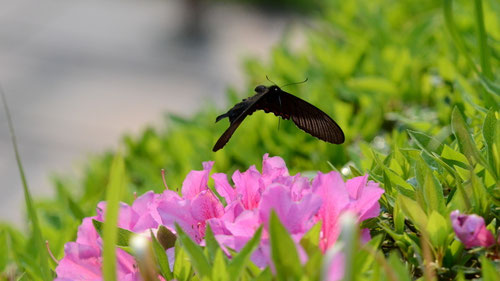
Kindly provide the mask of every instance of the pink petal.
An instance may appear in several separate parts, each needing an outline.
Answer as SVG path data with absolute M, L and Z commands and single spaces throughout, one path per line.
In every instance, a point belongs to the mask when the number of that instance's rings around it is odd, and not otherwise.
M 266 184 L 266 185 L 272 183 L 274 179 L 279 178 L 277 177 L 289 176 L 288 170 L 284 161 L 281 157 L 268 157 L 269 154 L 266 153 L 263 157 L 262 170 L 262 175 Z
M 267 189 L 263 194 L 259 207 L 259 213 L 261 221 L 268 222 L 271 210 L 275 210 L 280 220 L 285 226 L 289 232 L 293 234 L 300 233 L 305 233 L 312 224 L 312 217 L 320 208 L 322 200 L 316 194 L 309 194 L 303 197 L 299 202 L 292 201 L 291 194 L 283 185 L 275 184 Z
M 249 239 L 254 235 L 255 231 L 259 228 L 262 223 L 256 211 L 250 210 L 246 210 L 237 217 L 234 222 L 225 222 L 226 229 L 230 231 L 232 235 L 246 237 Z
M 215 186 L 216 191 L 226 200 L 227 204 L 229 204 L 236 199 L 236 192 L 235 190 L 228 182 L 226 174 L 220 173 L 216 173 L 211 176 L 214 180 Z
M 370 241 L 371 239 L 370 230 L 367 228 L 363 228 L 365 229 L 362 229 L 360 234 L 361 238 L 361 242 L 364 244 Z
M 256 170 L 255 166 L 251 166 L 248 170 L 243 173 L 238 172 L 240 171 L 235 171 L 232 178 L 235 184 L 236 188 L 236 192 L 241 195 L 241 201 L 243 205 L 246 209 L 253 209 L 257 207 L 260 200 L 260 195 L 261 191 L 264 187 L 261 181 L 261 177 L 260 173 Z
M 214 163 L 213 161 L 203 163 L 203 171 L 193 171 L 189 172 L 182 185 L 182 194 L 184 199 L 191 199 L 193 198 L 202 191 L 207 189 L 208 176 L 211 169 Z
M 327 281 L 335 281 L 342 280 L 344 276 L 345 260 L 344 254 L 342 252 L 339 252 L 335 253 L 331 260 L 329 268 L 328 267 Z
M 316 194 L 320 196 L 323 200 L 323 203 L 317 215 L 317 218 L 322 221 L 322 236 L 320 240 L 320 248 L 324 251 L 332 245 L 337 239 L 340 232 L 338 225 L 338 220 L 341 212 L 347 210 L 350 202 L 348 193 L 345 187 L 345 185 L 339 173 L 333 171 L 327 174 L 318 173 L 317 177 L 313 180 L 312 187 Z
M 91 246 L 80 244 L 74 242 L 70 242 L 65 244 L 65 254 L 64 258 L 60 260 L 56 270 L 57 276 L 60 278 L 67 278 L 71 280 L 102 280 L 101 266 L 102 262 L 101 252 L 99 248 Z
M 97 242 L 100 237 L 96 230 L 95 229 L 93 224 L 92 221 L 93 218 L 89 217 L 83 219 L 82 223 L 78 228 L 78 230 L 76 242 L 79 244 L 85 245 L 98 246 Z
M 203 222 L 211 218 L 216 218 L 222 216 L 224 212 L 224 208 L 222 204 L 216 196 L 209 190 L 205 190 L 198 194 L 193 200 L 191 204 L 191 213 L 194 219 L 198 221 Z
M 191 212 L 191 204 L 187 199 L 182 201 L 166 201 L 160 202 L 158 208 L 158 212 L 162 220 L 162 224 L 171 229 L 175 229 L 175 223 L 178 223 L 183 230 L 193 239 L 201 241 L 201 237 L 199 237 L 199 233 L 195 226 L 197 226 L 197 221 L 192 217 Z

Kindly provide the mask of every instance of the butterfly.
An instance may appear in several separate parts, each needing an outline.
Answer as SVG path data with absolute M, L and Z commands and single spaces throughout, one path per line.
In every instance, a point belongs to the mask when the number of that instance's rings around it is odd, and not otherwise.
M 238 103 L 227 112 L 217 117 L 216 122 L 224 118 L 229 118 L 230 124 L 229 128 L 224 132 L 213 147 L 214 152 L 219 150 L 225 146 L 235 131 L 247 116 L 258 110 L 263 110 L 267 113 L 271 112 L 276 116 L 280 117 L 287 120 L 290 119 L 301 129 L 311 135 L 329 143 L 340 144 L 344 142 L 345 138 L 343 131 L 335 121 L 325 113 L 313 105 L 295 96 L 284 91 L 276 85 L 268 86 L 260 85 L 255 88 L 256 94 Z

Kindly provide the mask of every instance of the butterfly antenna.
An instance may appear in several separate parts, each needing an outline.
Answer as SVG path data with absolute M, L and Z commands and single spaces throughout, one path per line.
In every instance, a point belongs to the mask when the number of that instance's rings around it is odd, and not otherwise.
M 275 85 L 276 85 L 276 83 L 269 79 L 268 75 L 266 75 L 266 78 L 267 80 Z
M 304 83 L 308 81 L 308 78 L 307 78 L 303 81 L 299 82 L 295 82 L 287 84 L 281 87 L 282 88 L 283 88 L 290 85 L 300 84 Z

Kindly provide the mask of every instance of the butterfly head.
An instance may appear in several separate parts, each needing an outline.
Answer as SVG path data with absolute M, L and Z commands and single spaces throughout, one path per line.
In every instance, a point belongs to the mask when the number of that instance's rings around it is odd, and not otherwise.
M 280 89 L 279 87 L 275 85 L 268 87 L 267 87 L 263 85 L 260 85 L 255 88 L 255 92 L 260 93 L 270 92 L 271 93 L 280 91 Z
M 280 89 L 278 86 L 274 85 L 269 87 L 269 92 L 273 93 L 273 92 L 275 93 L 281 90 Z

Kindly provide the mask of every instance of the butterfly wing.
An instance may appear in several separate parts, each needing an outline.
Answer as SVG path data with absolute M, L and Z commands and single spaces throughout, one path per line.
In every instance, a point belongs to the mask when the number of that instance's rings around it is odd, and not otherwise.
M 272 91 L 256 104 L 256 109 L 261 109 L 267 112 L 271 112 L 285 119 L 290 119 L 302 130 L 324 141 L 336 144 L 340 144 L 344 142 L 345 138 L 344 133 L 336 122 L 324 112 L 307 102 L 299 98 L 281 90 L 274 92 Z
M 243 117 L 238 120 L 234 121 L 230 126 L 217 141 L 213 148 L 213 152 L 215 152 L 224 147 L 225 145 L 229 140 L 235 131 L 242 122 L 246 116 Z
M 226 115 L 230 118 L 230 122 L 231 122 L 230 126 L 217 141 L 213 148 L 214 153 L 215 152 L 224 147 L 224 146 L 229 140 L 235 131 L 247 116 L 251 114 L 257 110 L 256 105 L 268 91 L 259 93 L 238 104 L 229 111 Z M 237 112 L 240 113 L 234 119 L 230 116 Z M 219 116 L 216 122 L 220 120 Z

